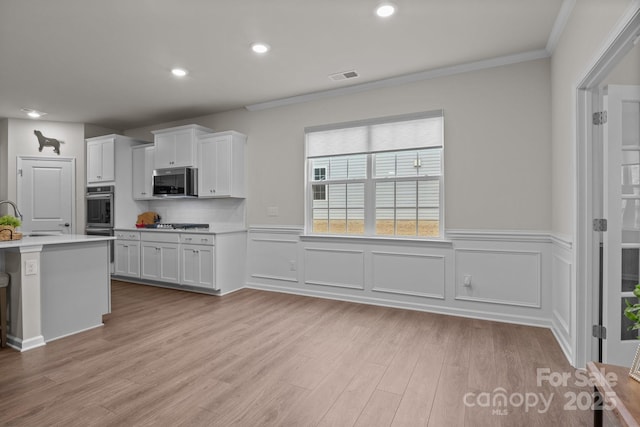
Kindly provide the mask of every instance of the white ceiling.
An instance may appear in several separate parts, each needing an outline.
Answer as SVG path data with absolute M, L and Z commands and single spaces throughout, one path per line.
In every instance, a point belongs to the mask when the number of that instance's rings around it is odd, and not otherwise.
M 374 15 L 376 0 L 0 0 L 0 117 L 25 118 L 20 108 L 30 108 L 46 112 L 45 120 L 91 123 L 121 130 L 239 108 L 248 105 L 502 56 L 545 49 L 564 0 L 393 0 L 398 7 L 397 14 L 385 20 Z M 330 81 L 328 74 L 357 69 L 360 78 L 339 82 Z M 249 44 L 258 40 L 271 44 L 272 51 L 260 57 L 249 50 Z M 191 73 L 180 81 L 168 72 L 173 66 L 184 66 Z

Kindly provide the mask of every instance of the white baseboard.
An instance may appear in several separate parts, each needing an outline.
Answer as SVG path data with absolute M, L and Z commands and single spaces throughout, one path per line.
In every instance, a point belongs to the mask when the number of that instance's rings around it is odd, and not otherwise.
M 534 317 L 487 312 L 475 310 L 460 309 L 456 308 L 406 302 L 381 298 L 376 298 L 365 296 L 358 296 L 341 294 L 317 290 L 292 288 L 281 286 L 269 285 L 249 282 L 246 287 L 252 289 L 269 291 L 328 299 L 373 305 L 387 307 L 404 309 L 476 319 L 547 328 L 551 329 L 551 322 L 547 320 Z
M 26 351 L 46 345 L 44 338 L 42 335 L 37 336 L 24 340 L 8 334 L 7 339 L 7 343 L 10 347 L 22 352 Z

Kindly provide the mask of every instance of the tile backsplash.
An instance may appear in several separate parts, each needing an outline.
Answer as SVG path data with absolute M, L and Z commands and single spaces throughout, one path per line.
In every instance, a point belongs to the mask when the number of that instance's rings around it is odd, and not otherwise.
M 220 225 L 240 225 L 245 226 L 245 199 L 188 199 L 155 200 L 149 202 L 149 210 L 159 214 L 163 223 L 204 223 Z

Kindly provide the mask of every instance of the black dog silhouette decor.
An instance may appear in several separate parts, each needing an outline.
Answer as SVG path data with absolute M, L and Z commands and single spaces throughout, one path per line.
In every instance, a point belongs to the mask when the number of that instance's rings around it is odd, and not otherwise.
M 54 148 L 54 152 L 60 155 L 60 144 L 64 144 L 64 141 L 59 140 L 52 138 L 45 137 L 39 130 L 33 130 L 38 140 L 39 146 L 38 152 L 42 152 L 43 147 L 50 146 Z

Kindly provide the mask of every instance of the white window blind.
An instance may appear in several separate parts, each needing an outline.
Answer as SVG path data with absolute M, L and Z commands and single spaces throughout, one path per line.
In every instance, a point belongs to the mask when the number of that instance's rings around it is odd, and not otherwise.
M 395 117 L 311 128 L 306 128 L 307 158 L 386 151 L 414 149 L 418 148 L 442 146 L 443 128 L 443 117 L 442 110 L 416 115 Z

